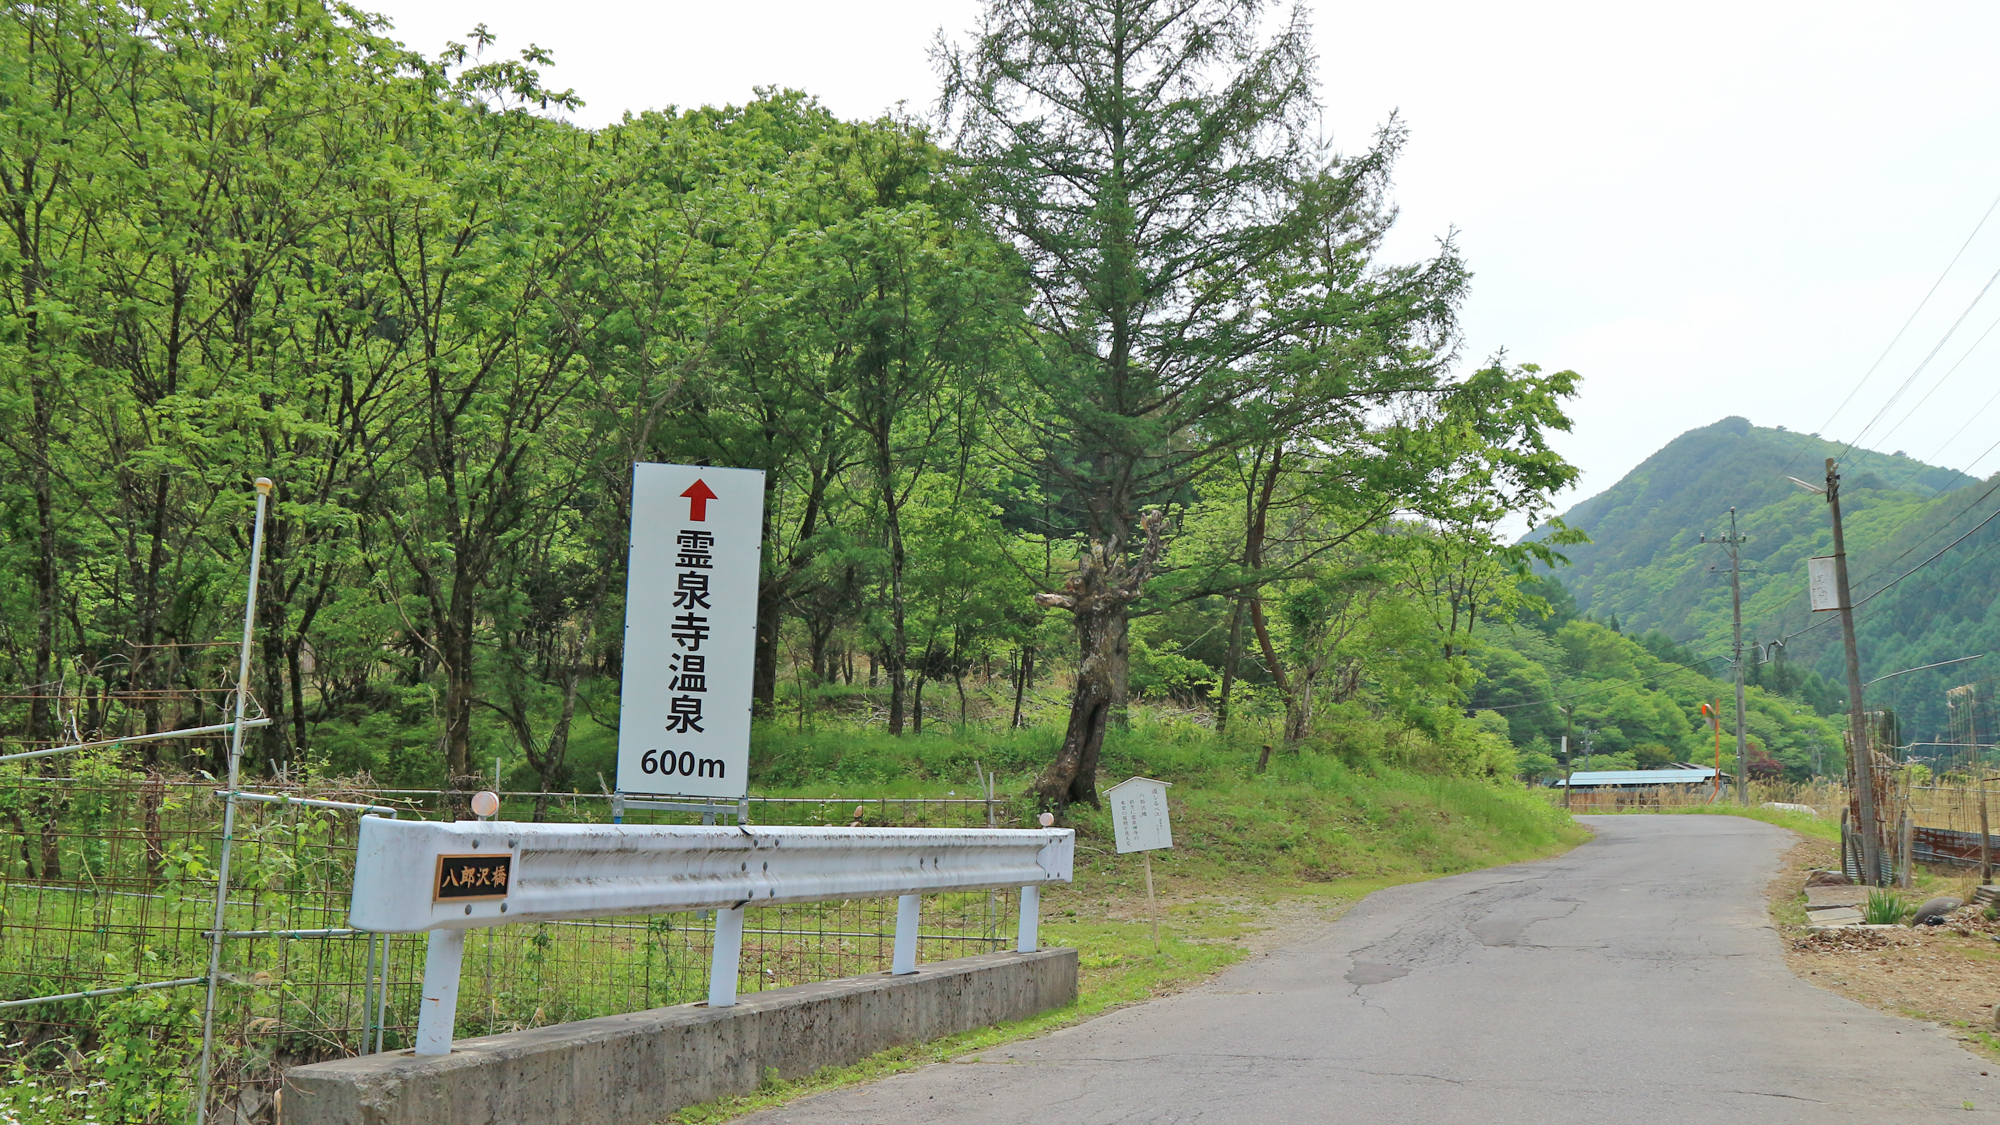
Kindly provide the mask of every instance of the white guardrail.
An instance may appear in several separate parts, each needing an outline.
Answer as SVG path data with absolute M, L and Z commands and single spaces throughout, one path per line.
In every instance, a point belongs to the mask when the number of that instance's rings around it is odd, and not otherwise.
M 491 822 L 422 822 L 362 817 L 349 919 L 354 929 L 384 933 L 430 932 L 415 1052 L 427 1056 L 450 1052 L 465 931 L 470 928 L 526 922 L 705 909 L 717 910 L 708 998 L 711 1008 L 734 1005 L 745 907 L 898 895 L 892 973 L 914 973 L 921 894 L 1021 887 L 1018 950 L 1036 950 L 1040 885 L 1073 878 L 1074 832 L 1068 829 L 955 829 L 788 826 L 673 826 Z

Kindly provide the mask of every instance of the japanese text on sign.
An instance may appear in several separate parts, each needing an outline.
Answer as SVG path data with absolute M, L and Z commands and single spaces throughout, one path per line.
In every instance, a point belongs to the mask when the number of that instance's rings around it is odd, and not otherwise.
M 506 898 L 511 874 L 511 854 L 459 855 L 438 855 L 433 901 L 453 900 L 462 901 Z
M 763 474 L 757 471 L 638 463 L 635 467 L 617 786 L 624 792 L 736 798 L 746 793 L 750 704 L 762 528 Z
M 1113 818 L 1116 849 L 1119 853 L 1154 850 L 1173 847 L 1166 800 L 1167 783 L 1145 778 L 1132 778 L 1107 791 Z
M 1837 580 L 1836 560 L 1832 555 L 1808 558 L 1808 582 L 1811 611 L 1822 612 L 1840 609 Z

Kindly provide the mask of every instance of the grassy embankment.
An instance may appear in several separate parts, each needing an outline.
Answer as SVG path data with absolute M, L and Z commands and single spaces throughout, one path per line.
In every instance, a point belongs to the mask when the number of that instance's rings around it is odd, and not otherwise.
M 1560 811 L 1523 789 L 1314 754 L 1274 754 L 1266 773 L 1255 773 L 1256 743 L 1225 743 L 1192 726 L 1145 724 L 1110 741 L 1102 777 L 1106 785 L 1136 773 L 1169 781 L 1175 849 L 1155 854 L 1154 869 L 1162 916 L 1160 953 L 1153 952 L 1140 857 L 1116 855 L 1107 813 L 1078 806 L 1068 820 L 1079 832 L 1076 883 L 1044 892 L 1043 944 L 1079 949 L 1082 991 L 1077 1004 L 1032 1019 L 892 1051 L 795 1081 L 773 1081 L 756 1094 L 690 1107 L 675 1115 L 675 1122 L 715 1122 L 816 1092 L 863 1082 L 1074 1022 L 1196 984 L 1245 956 L 1280 904 L 1303 904 L 1306 918 L 1325 917 L 1381 887 L 1558 853 L 1588 837 Z M 933 735 L 896 741 L 877 734 L 823 731 L 800 734 L 765 733 L 754 764 L 761 792 L 822 795 L 832 792 L 925 796 L 971 792 L 976 761 L 1000 774 L 1000 791 L 1020 793 L 1053 746 L 1049 731 L 976 741 Z

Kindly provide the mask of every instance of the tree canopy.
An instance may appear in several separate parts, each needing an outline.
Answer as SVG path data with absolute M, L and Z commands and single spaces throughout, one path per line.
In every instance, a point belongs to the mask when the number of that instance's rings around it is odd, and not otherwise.
M 1240 0 L 993 1 L 966 41 L 937 48 L 947 93 L 935 119 L 841 120 L 803 92 L 769 88 L 744 105 L 645 112 L 593 131 L 565 121 L 575 97 L 542 84 L 543 52 L 504 53 L 484 27 L 433 59 L 392 41 L 378 20 L 347 6 L 186 0 L 142 7 L 62 0 L 8 10 L 0 25 L 0 668 L 6 736 L 38 743 L 215 722 L 228 703 L 255 477 L 276 479 L 259 604 L 253 773 L 355 775 L 464 788 L 498 756 L 541 792 L 595 785 L 616 727 L 631 463 L 658 461 L 762 468 L 767 485 L 754 698 L 764 725 L 840 719 L 918 736 L 928 724 L 1065 725 L 1037 791 L 1050 807 L 1095 799 L 1095 751 L 1133 698 L 1199 711 L 1219 732 L 1259 723 L 1286 751 L 1356 753 L 1352 722 L 1390 725 L 1405 760 L 1471 775 L 1510 777 L 1548 756 L 1553 698 L 1599 668 L 1644 679 L 1673 700 L 1606 698 L 1603 729 L 1683 754 L 1671 713 L 1704 695 L 1575 621 L 1544 631 L 1561 600 L 1528 577 L 1579 537 L 1504 542 L 1509 519 L 1539 520 L 1575 471 L 1550 450 L 1578 377 L 1504 359 L 1463 363 L 1456 318 L 1471 277 L 1448 233 L 1423 261 L 1384 260 L 1403 125 L 1391 119 L 1360 152 L 1336 153 L 1318 139 L 1311 39 L 1303 19 Z M 145 747 L 138 768 L 214 768 L 218 743 Z

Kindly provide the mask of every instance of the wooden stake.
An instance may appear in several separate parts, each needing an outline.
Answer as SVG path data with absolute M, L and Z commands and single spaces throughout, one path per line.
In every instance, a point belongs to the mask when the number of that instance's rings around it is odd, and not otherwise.
M 1992 859 L 1990 847 L 1987 795 L 1987 781 L 1982 762 L 1980 770 L 1979 806 L 1981 837 L 1980 857 L 1981 861 L 1981 884 L 1986 885 L 1992 883 Z
M 1899 851 L 1898 862 L 1898 885 L 1905 889 L 1913 888 L 1913 822 L 1906 808 L 1901 817 L 1898 838 Z
M 1149 907 L 1151 917 L 1153 942 L 1156 955 L 1160 952 L 1159 931 L 1159 924 L 1154 887 L 1154 882 L 1149 850 L 1142 853 Z

